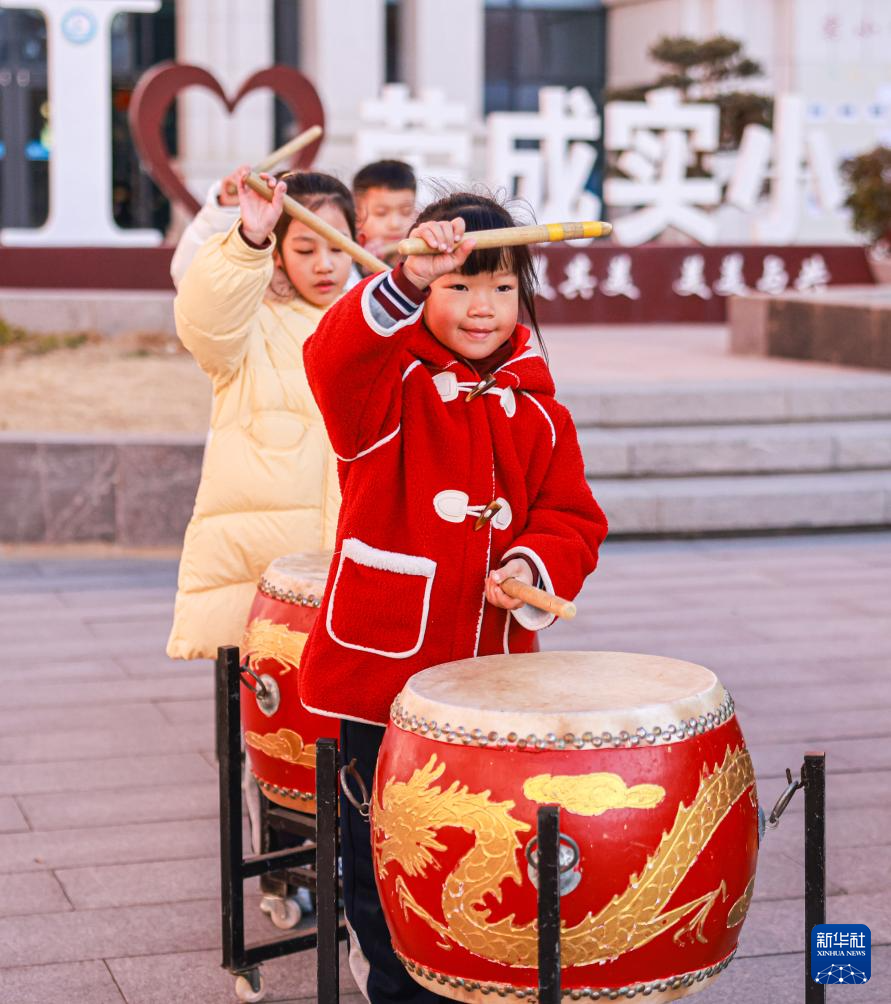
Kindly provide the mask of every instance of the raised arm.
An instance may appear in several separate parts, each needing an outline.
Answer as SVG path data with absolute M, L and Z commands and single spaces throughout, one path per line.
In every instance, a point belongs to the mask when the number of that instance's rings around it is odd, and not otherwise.
M 437 277 L 459 269 L 474 246 L 469 239 L 455 248 L 454 234 L 463 235 L 463 220 L 423 225 L 412 232 L 434 246 L 454 248 L 450 253 L 411 257 L 391 272 L 380 273 L 353 289 L 327 311 L 315 333 L 304 344 L 304 358 L 307 377 L 325 421 L 330 440 L 340 460 L 355 461 L 394 440 L 400 432 L 404 348 L 409 329 L 420 316 L 430 283 Z
M 204 204 L 182 233 L 171 261 L 170 271 L 174 286 L 178 289 L 185 273 L 199 249 L 213 235 L 227 232 L 235 221 L 239 218 L 239 208 L 237 196 L 231 196 L 227 190 L 227 186 L 234 183 L 234 176 L 229 176 L 221 182 L 215 182 L 211 187 Z
M 174 307 L 178 336 L 200 365 L 216 383 L 226 383 L 242 365 L 253 323 L 273 273 L 274 238 L 271 232 L 281 212 L 284 184 L 278 184 L 272 204 L 246 188 L 239 181 L 240 217 L 226 233 L 210 237 L 197 252 L 181 281 Z

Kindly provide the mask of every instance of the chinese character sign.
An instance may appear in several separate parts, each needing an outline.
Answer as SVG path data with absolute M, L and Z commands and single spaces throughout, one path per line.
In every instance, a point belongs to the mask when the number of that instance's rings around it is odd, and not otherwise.
M 600 199 L 586 187 L 596 160 L 596 151 L 592 143 L 600 138 L 600 118 L 588 91 L 580 87 L 569 90 L 559 87 L 545 87 L 539 91 L 539 108 L 538 112 L 492 113 L 487 120 L 487 179 L 490 185 L 528 202 L 539 221 L 568 221 L 599 218 L 601 210 Z
M 363 101 L 360 107 L 361 126 L 356 135 L 355 155 L 358 165 L 381 159 L 393 158 L 403 160 L 412 165 L 419 177 L 432 176 L 456 182 L 466 182 L 470 160 L 470 135 L 467 109 L 463 104 L 448 101 L 442 92 L 435 89 L 423 90 L 419 97 L 412 97 L 405 84 L 389 84 L 384 87 L 380 97 Z
M 605 143 L 607 150 L 618 153 L 617 166 L 625 177 L 608 179 L 604 186 L 605 202 L 617 208 L 634 207 L 634 211 L 615 220 L 614 233 L 619 243 L 632 245 L 656 238 L 670 225 L 697 241 L 707 244 L 716 243 L 717 223 L 706 209 L 717 206 L 721 199 L 720 185 L 715 179 L 687 177 L 692 153 L 713 151 L 717 148 L 719 119 L 718 106 L 681 103 L 679 92 L 670 88 L 649 92 L 645 102 L 611 102 L 606 109 Z
M 817 128 L 805 129 L 803 101 L 799 96 L 786 94 L 777 100 L 774 133 L 762 126 L 751 124 L 746 127 L 727 194 L 727 201 L 752 215 L 751 235 L 754 243 L 792 243 L 799 228 L 807 185 L 811 186 L 818 206 L 826 213 L 840 208 L 844 198 L 838 173 L 838 165 L 832 154 L 824 131 Z M 769 195 L 763 203 L 758 199 L 765 182 L 769 182 Z

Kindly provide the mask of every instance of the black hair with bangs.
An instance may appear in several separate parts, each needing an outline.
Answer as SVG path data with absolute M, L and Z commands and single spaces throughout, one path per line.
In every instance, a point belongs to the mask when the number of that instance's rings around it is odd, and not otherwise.
M 306 208 L 314 212 L 324 205 L 332 205 L 342 211 L 352 238 L 356 239 L 356 212 L 352 194 L 341 181 L 331 175 L 318 172 L 288 171 L 277 176 L 277 181 L 284 181 L 286 185 L 286 193 Z M 283 212 L 274 229 L 277 242 L 280 248 L 292 220 L 290 216 Z
M 459 272 L 471 276 L 486 272 L 509 271 L 517 275 L 520 305 L 530 328 L 534 333 L 541 352 L 547 362 L 548 356 L 537 318 L 535 303 L 537 280 L 534 262 L 528 245 L 473 250 Z M 517 225 L 507 208 L 490 196 L 471 192 L 454 192 L 430 204 L 419 214 L 414 226 L 430 221 L 450 220 L 458 216 L 464 220 L 467 235 L 475 231 L 512 227 Z

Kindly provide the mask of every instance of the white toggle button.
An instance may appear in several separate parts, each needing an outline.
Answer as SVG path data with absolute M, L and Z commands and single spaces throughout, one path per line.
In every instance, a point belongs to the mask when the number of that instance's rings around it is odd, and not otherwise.
M 469 495 L 463 491 L 452 489 L 439 492 L 433 499 L 434 510 L 443 520 L 454 523 L 460 523 L 468 516 L 479 518 L 490 504 L 469 506 Z M 506 499 L 500 497 L 495 500 L 500 507 L 491 519 L 492 526 L 498 530 L 504 530 L 508 528 L 512 520 L 512 510 Z
M 451 371 L 442 371 L 433 377 L 434 384 L 440 397 L 443 402 L 450 402 L 458 399 L 459 395 L 465 395 L 479 387 L 479 383 L 467 382 L 459 382 L 455 373 Z M 501 405 L 508 417 L 513 417 L 516 412 L 516 399 L 512 388 L 493 386 L 482 392 L 486 395 L 496 394 L 500 399 Z
M 442 371 L 432 378 L 441 399 L 445 402 L 449 402 L 457 399 L 459 392 L 459 384 L 455 373 L 448 371 Z
M 440 517 L 448 522 L 461 523 L 468 514 L 467 510 L 469 501 L 469 494 L 457 490 L 445 490 L 438 493 L 434 498 L 433 502 L 435 510 Z

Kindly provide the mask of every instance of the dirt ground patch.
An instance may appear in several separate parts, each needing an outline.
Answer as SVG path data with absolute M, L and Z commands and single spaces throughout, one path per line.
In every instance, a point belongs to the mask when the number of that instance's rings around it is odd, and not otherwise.
M 171 433 L 204 435 L 208 426 L 211 396 L 210 382 L 176 340 L 158 336 L 141 336 L 131 339 L 98 340 L 89 338 L 77 347 L 30 353 L 14 346 L 0 350 L 0 430 L 22 432 L 102 433 Z

